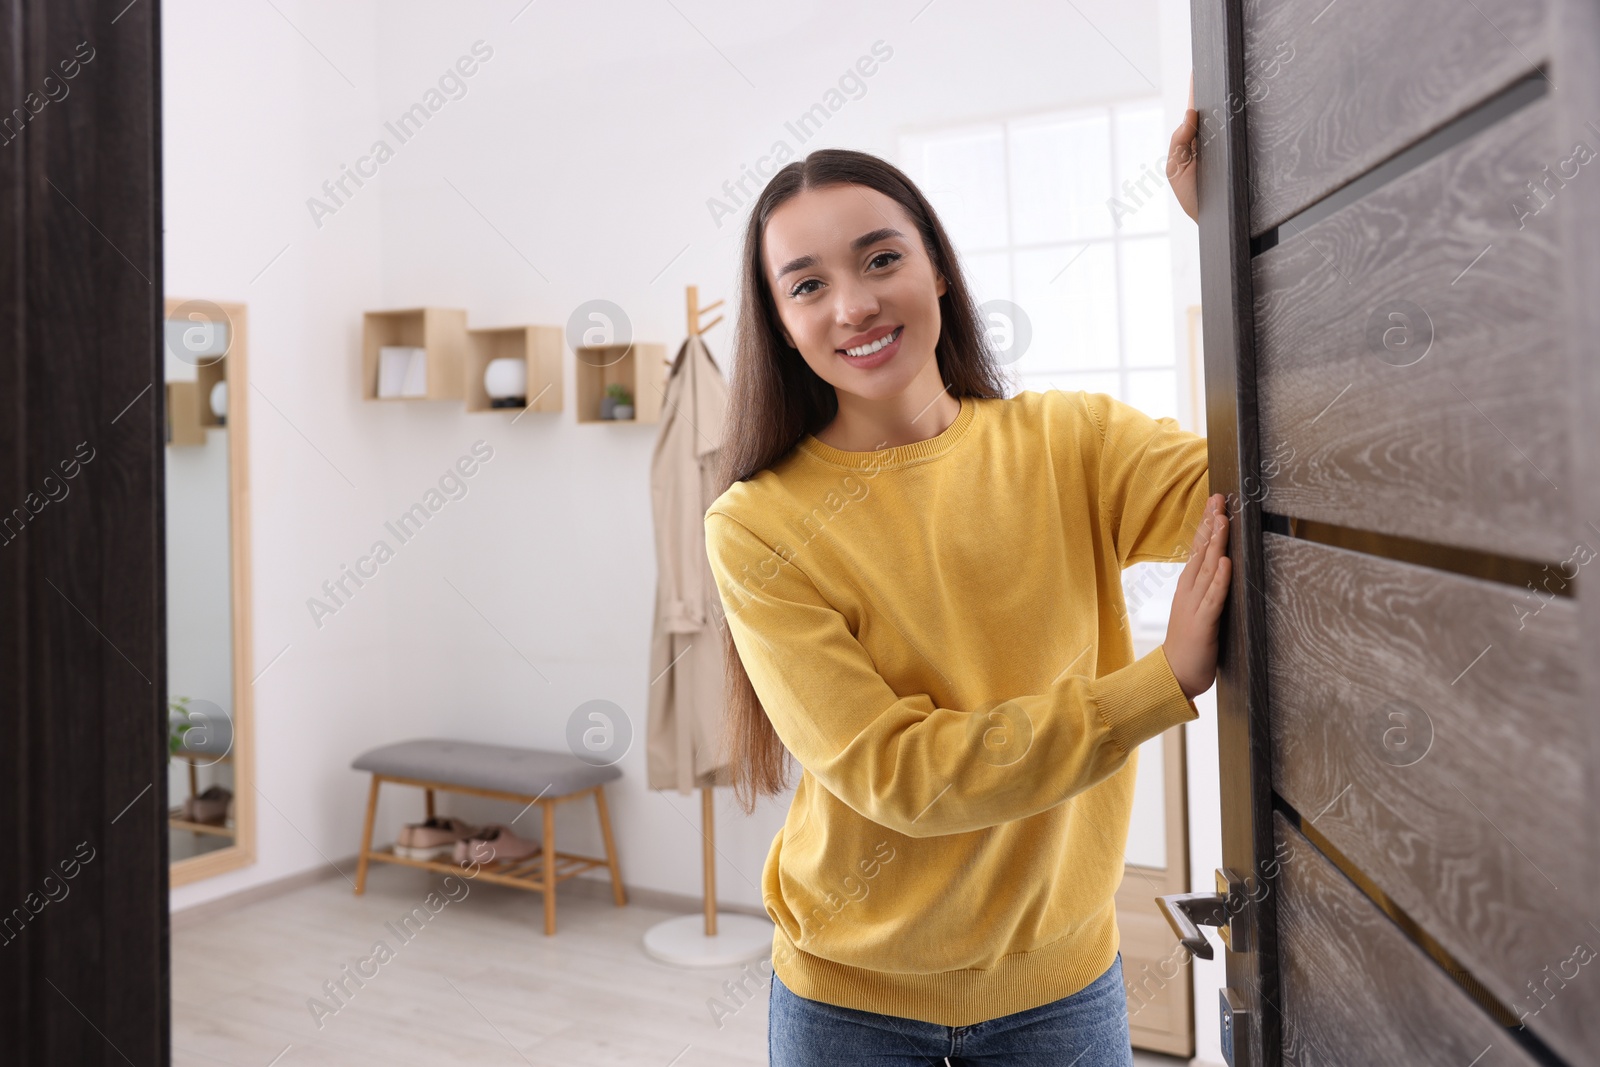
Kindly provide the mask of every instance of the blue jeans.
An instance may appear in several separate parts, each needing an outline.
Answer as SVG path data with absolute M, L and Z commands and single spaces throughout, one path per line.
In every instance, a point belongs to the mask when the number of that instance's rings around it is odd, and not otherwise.
M 1083 990 L 1048 1004 L 970 1025 L 953 1027 L 827 1004 L 798 996 L 773 973 L 769 996 L 769 1067 L 942 1067 L 946 1060 L 954 1067 L 1132 1067 L 1132 1055 L 1120 951 L 1109 969 Z

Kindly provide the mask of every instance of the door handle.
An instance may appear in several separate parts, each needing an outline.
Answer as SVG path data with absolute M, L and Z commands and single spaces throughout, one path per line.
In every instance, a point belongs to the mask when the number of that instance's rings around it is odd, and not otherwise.
M 1219 869 L 1215 873 L 1217 889 L 1216 893 L 1192 893 L 1163 895 L 1155 898 L 1156 903 L 1181 943 L 1194 955 L 1208 960 L 1213 958 L 1213 949 L 1200 927 L 1209 926 L 1217 927 L 1225 945 L 1234 952 L 1247 949 L 1247 934 L 1250 917 L 1248 910 L 1250 899 L 1245 892 L 1243 880 L 1230 870 Z
M 1206 959 L 1213 959 L 1213 948 L 1200 929 L 1200 925 L 1220 926 L 1225 921 L 1224 898 L 1216 894 L 1188 893 L 1159 896 L 1155 898 L 1158 906 L 1181 943 L 1194 955 Z

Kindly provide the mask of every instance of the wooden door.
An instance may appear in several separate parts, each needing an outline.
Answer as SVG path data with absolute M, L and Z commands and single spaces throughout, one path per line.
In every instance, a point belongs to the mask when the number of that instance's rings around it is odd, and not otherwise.
M 0 388 L 0 824 L 7 834 L 0 869 L 0 1065 L 145 1066 L 170 1062 L 165 724 L 167 716 L 165 612 L 158 4 L 111 0 L 0 0 Z
M 1600 796 L 1600 356 L 1600 8 L 1575 0 L 1193 0 L 1196 101 L 1201 114 L 1200 233 L 1212 488 L 1228 494 L 1235 565 L 1217 690 L 1225 862 L 1215 899 L 1168 902 L 1175 928 L 1181 912 L 1225 931 L 1224 1048 L 1233 1067 L 1285 1064 L 1594 1064 L 1600 1044 Z

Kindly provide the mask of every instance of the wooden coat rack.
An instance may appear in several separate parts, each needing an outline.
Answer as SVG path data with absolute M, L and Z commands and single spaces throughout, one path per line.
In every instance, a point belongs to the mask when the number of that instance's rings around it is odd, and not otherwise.
M 660 923 L 646 932 L 643 943 L 646 951 L 659 960 L 684 966 L 728 966 L 760 958 L 770 951 L 773 927 L 770 919 L 741 914 L 726 915 L 720 932 L 716 900 L 716 865 L 714 794 L 712 786 L 702 786 L 701 791 L 704 901 L 703 934 L 686 926 L 694 916 L 683 916 Z M 698 286 L 686 286 L 687 329 L 691 338 L 702 334 L 722 321 L 723 314 L 702 325 L 701 318 L 724 304 L 721 299 L 703 307 L 699 305 Z
M 714 797 L 712 787 L 706 786 L 701 788 L 703 835 L 704 896 L 705 932 L 707 937 L 717 936 L 714 828 Z M 710 322 L 701 326 L 700 317 L 721 306 L 724 301 L 720 299 L 703 308 L 699 306 L 698 287 L 691 285 L 686 287 L 688 333 L 690 337 L 699 336 L 721 322 L 724 316 L 720 314 Z

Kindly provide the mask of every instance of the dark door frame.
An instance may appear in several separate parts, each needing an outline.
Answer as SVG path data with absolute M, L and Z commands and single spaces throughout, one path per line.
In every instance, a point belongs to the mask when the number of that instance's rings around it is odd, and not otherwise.
M 1216 695 L 1223 863 L 1236 880 L 1227 908 L 1250 942 L 1226 951 L 1226 984 L 1219 1009 L 1240 1042 L 1230 1063 L 1274 1067 L 1280 1062 L 1281 1030 L 1276 918 L 1271 751 L 1267 712 L 1263 532 L 1265 515 L 1247 472 L 1261 471 L 1255 371 L 1245 112 L 1246 97 L 1242 13 L 1235 0 L 1192 0 L 1191 13 L 1195 105 L 1200 119 L 1198 176 L 1203 335 L 1211 490 L 1225 494 L 1230 522 L 1231 589 L 1222 622 Z
M 9 838 L 0 872 L 0 1034 L 5 1062 L 80 1065 L 166 1064 L 170 1056 L 165 739 L 166 683 L 159 9 L 155 0 L 0 0 L 0 336 L 0 813 Z

